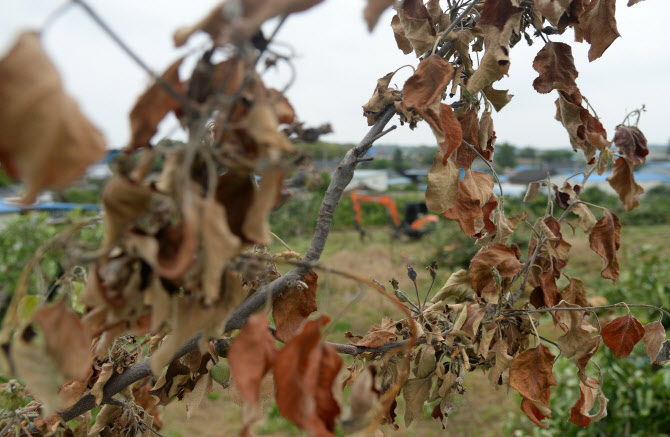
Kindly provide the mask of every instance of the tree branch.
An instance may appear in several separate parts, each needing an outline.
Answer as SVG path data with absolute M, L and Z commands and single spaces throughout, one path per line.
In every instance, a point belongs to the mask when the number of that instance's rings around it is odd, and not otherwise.
M 306 263 L 297 266 L 281 277 L 261 288 L 235 310 L 225 325 L 225 332 L 241 328 L 249 316 L 264 305 L 269 296 L 273 299 L 282 292 L 292 286 L 309 271 L 309 264 L 317 262 L 322 254 L 336 208 L 345 188 L 351 180 L 359 160 L 370 148 L 375 140 L 379 138 L 384 129 L 395 113 L 395 108 L 391 105 L 385 109 L 359 145 L 349 150 L 335 172 L 321 206 L 314 236 L 306 257 Z M 109 402 L 115 394 L 134 383 L 152 374 L 148 359 L 132 366 L 122 373 L 111 377 L 104 387 L 102 404 Z M 60 413 L 62 420 L 66 422 L 96 407 L 95 397 L 88 392 L 71 408 Z M 189 340 L 174 354 L 173 361 L 197 349 L 201 334 L 197 334 Z M 383 352 L 404 345 L 407 340 L 373 349 L 356 347 L 356 354 L 367 352 Z M 343 349 L 350 350 L 349 345 L 340 345 Z
M 350 182 L 360 158 L 364 156 L 382 132 L 395 113 L 395 108 L 391 104 L 381 114 L 370 130 L 357 146 L 349 150 L 337 168 L 322 201 L 313 238 L 304 260 L 308 263 L 314 263 L 318 261 L 325 247 L 335 210 L 346 187 Z M 267 285 L 259 289 L 232 313 L 225 327 L 225 332 L 241 328 L 251 314 L 264 305 L 269 296 L 271 300 L 306 275 L 311 268 L 305 265 L 298 265 L 284 275 Z

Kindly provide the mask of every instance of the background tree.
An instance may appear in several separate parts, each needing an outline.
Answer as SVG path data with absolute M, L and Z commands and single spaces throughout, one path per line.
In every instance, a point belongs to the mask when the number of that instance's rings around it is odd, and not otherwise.
M 497 145 L 496 150 L 494 157 L 494 163 L 497 167 L 501 169 L 512 168 L 516 166 L 517 149 L 513 145 L 506 143 L 502 143 L 504 144 Z

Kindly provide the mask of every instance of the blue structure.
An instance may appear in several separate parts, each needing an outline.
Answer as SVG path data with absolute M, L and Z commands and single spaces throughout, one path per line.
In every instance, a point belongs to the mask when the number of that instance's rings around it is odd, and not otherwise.
M 0 200 L 0 214 L 21 213 L 31 211 L 45 211 L 49 212 L 66 211 L 71 211 L 77 209 L 92 211 L 97 211 L 101 209 L 98 204 L 82 204 L 59 202 L 43 202 L 25 206 L 8 203 L 1 199 Z

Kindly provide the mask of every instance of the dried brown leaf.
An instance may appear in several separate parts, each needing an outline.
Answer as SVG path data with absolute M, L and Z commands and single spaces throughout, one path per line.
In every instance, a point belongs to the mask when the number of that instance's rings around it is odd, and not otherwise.
M 442 152 L 438 151 L 434 157 L 432 166 L 427 176 L 426 203 L 428 209 L 435 212 L 442 213 L 453 207 L 456 201 L 456 197 L 458 192 L 458 182 L 460 178 L 460 173 L 453 159 L 448 159 L 445 166 Z
M 340 414 L 340 408 L 332 392 L 333 384 L 342 365 L 342 360 L 333 348 L 320 342 L 320 329 L 330 320 L 325 315 L 318 319 L 307 322 L 302 331 L 286 344 L 276 357 L 274 372 L 276 384 L 276 398 L 278 407 L 283 416 L 301 428 L 316 436 L 334 436 L 335 418 Z
M 513 362 L 510 368 L 510 385 L 526 398 L 532 401 L 539 402 L 547 406 L 549 405 L 551 386 L 558 385 L 553 375 L 552 370 L 555 357 L 544 344 L 540 343 L 537 347 L 523 351 Z
M 666 335 L 664 325 L 659 321 L 650 323 L 644 327 L 644 332 L 643 341 L 648 355 L 652 363 L 656 362 L 663 343 L 666 339 Z
M 312 270 L 305 275 L 304 281 L 307 285 L 307 289 L 301 289 L 293 288 L 286 290 L 275 299 L 273 303 L 273 318 L 275 322 L 276 330 L 276 336 L 285 343 L 296 335 L 311 313 L 318 310 L 316 296 L 318 275 Z
M 615 357 L 627 357 L 632 351 L 634 347 L 643 337 L 645 333 L 645 329 L 629 312 L 628 314 L 617 318 L 602 328 L 602 337 L 604 342 L 613 352 Z
M 101 134 L 83 114 L 75 101 L 63 91 L 60 75 L 41 46 L 39 33 L 34 32 L 22 32 L 6 55 L 0 59 L 0 154 L 0 164 L 11 177 L 22 180 L 25 184 L 25 191 L 18 202 L 31 205 L 42 190 L 49 187 L 61 188 L 74 181 L 83 174 L 86 167 L 101 158 L 105 152 L 104 140 Z
M 156 132 L 158 125 L 169 112 L 179 110 L 181 104 L 162 87 L 166 84 L 180 94 L 184 94 L 185 85 L 179 80 L 179 69 L 184 58 L 182 57 L 169 66 L 161 76 L 162 84 L 155 82 L 138 98 L 129 115 L 130 119 L 131 134 L 131 138 L 126 148 L 127 152 L 131 152 L 141 148 L 150 146 L 150 141 Z
M 606 179 L 612 188 L 616 191 L 626 211 L 630 211 L 639 205 L 638 197 L 644 192 L 644 188 L 637 184 L 634 178 L 633 169 L 632 165 L 625 159 L 620 157 L 616 160 L 612 170 L 612 175 Z
M 579 19 L 579 24 L 585 38 L 591 45 L 588 56 L 590 62 L 602 56 L 605 50 L 611 45 L 614 40 L 620 36 L 616 25 L 615 12 L 616 4 L 615 0 L 593 0 L 588 6 L 583 14 Z
M 603 216 L 593 227 L 589 236 L 589 241 L 591 249 L 601 256 L 605 262 L 605 267 L 601 273 L 601 277 L 615 281 L 619 276 L 619 267 L 616 253 L 620 246 L 620 237 L 621 225 L 617 216 L 609 210 L 604 210 Z
M 521 271 L 522 265 L 517 258 L 515 251 L 503 244 L 498 243 L 487 248 L 483 248 L 475 255 L 471 261 L 469 270 L 471 279 L 471 284 L 478 296 L 487 295 L 489 298 L 495 295 L 496 287 L 492 272 L 492 268 L 496 268 L 501 277 L 505 278 L 513 276 Z
M 634 166 L 645 163 L 646 157 L 649 153 L 646 139 L 644 135 L 637 127 L 631 126 L 619 126 L 616 130 L 613 140 L 614 143 L 625 156 L 628 161 Z
M 232 343 L 228 355 L 232 376 L 236 386 L 245 400 L 253 404 L 258 404 L 259 398 L 259 391 L 263 377 L 271 370 L 278 352 L 274 339 L 268 328 L 268 319 L 266 314 L 260 313 L 250 317 Z
M 571 48 L 568 44 L 557 42 L 548 42 L 538 53 L 533 62 L 533 68 L 539 73 L 539 77 L 534 80 L 533 87 L 540 93 L 545 94 L 557 89 L 570 93 L 577 91 L 577 86 L 575 80 L 578 76 L 578 72 L 575 67 Z

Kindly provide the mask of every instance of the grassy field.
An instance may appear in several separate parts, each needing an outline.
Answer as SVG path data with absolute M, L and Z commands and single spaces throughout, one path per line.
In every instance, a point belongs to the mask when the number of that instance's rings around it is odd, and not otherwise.
M 408 291 L 412 288 L 406 273 L 406 265 L 412 264 L 419 274 L 420 292 L 425 293 L 430 283 L 430 277 L 423 268 L 433 259 L 443 260 L 433 292 L 440 287 L 449 273 L 462 267 L 463 257 L 449 255 L 471 251 L 472 243 L 459 237 L 455 224 L 441 221 L 439 230 L 418 241 L 392 239 L 390 228 L 375 228 L 368 239 L 361 241 L 354 230 L 332 232 L 322 258 L 322 264 L 331 268 L 352 272 L 375 279 L 385 285 L 394 276 L 400 281 L 400 287 Z M 380 321 L 382 316 L 399 317 L 399 312 L 382 296 L 340 275 L 317 270 L 319 277 L 318 300 L 319 314 L 328 314 L 332 321 L 325 329 L 325 340 L 345 343 L 344 332 L 351 331 L 355 334 L 364 334 L 373 323 Z M 501 435 L 503 426 L 513 417 L 520 414 L 518 395 L 492 389 L 485 375 L 475 372 L 467 375 L 465 382 L 467 392 L 450 418 L 448 428 L 449 435 L 460 436 L 475 435 L 484 437 Z M 166 437 L 201 435 L 212 436 L 234 435 L 239 429 L 240 408 L 231 402 L 226 391 L 220 388 L 208 396 L 187 422 L 184 405 L 176 403 L 165 408 L 163 415 L 165 426 L 160 433 Z M 627 275 L 625 284 L 648 280 L 635 270 L 642 257 L 670 257 L 670 248 L 662 244 L 670 235 L 670 228 L 665 226 L 647 226 L 643 227 L 623 227 L 620 257 L 622 279 Z M 611 282 L 600 279 L 601 259 L 589 249 L 588 237 L 578 230 L 573 234 L 566 225 L 563 233 L 572 246 L 570 263 L 564 272 L 569 276 L 585 280 L 590 297 L 607 295 Z M 266 405 L 266 414 L 256 431 L 262 435 L 302 435 L 294 426 L 279 416 L 274 405 Z M 444 434 L 439 425 L 428 416 L 430 412 L 426 410 L 426 420 L 416 422 L 407 430 L 402 425 L 403 404 L 398 406 L 398 418 L 401 428 L 396 433 L 386 430 L 386 435 L 431 436 Z M 285 242 L 295 251 L 304 254 L 309 244 L 309 238 L 289 239 Z M 276 242 L 270 247 L 274 253 L 286 250 L 283 246 Z M 632 293 L 630 303 L 643 303 Z M 280 270 L 286 271 L 291 266 L 280 266 Z M 521 430 L 516 435 L 524 435 Z

